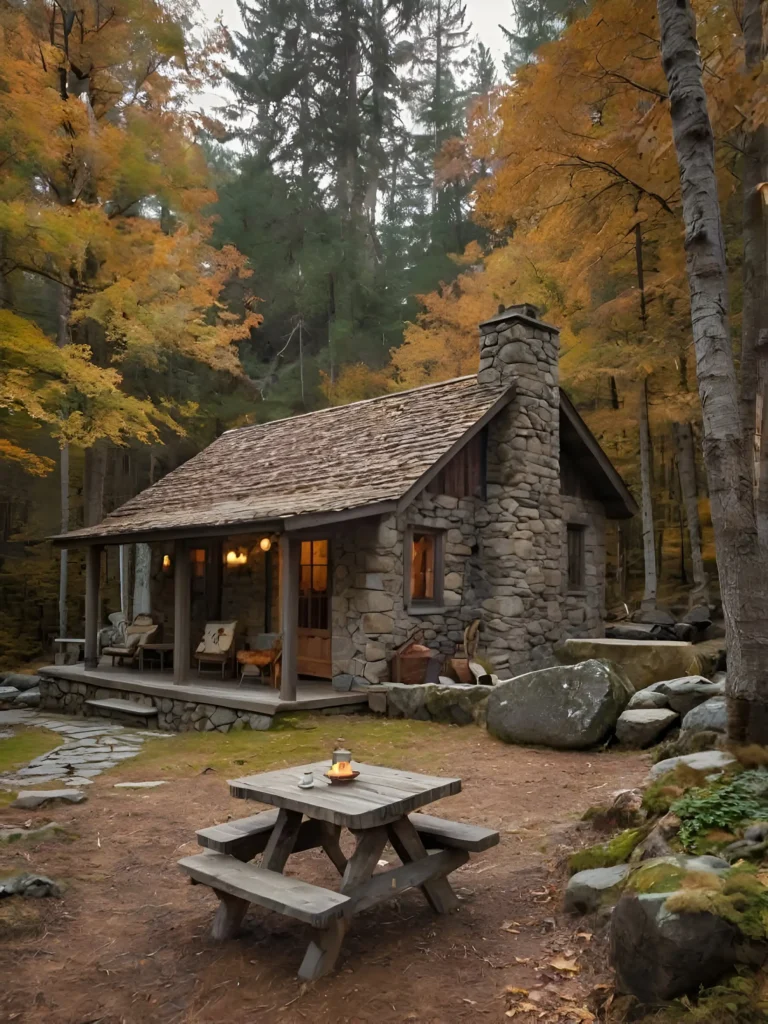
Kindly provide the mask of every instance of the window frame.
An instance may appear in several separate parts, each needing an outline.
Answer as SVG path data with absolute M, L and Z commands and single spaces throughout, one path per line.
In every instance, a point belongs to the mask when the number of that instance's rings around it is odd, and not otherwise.
M 584 595 L 586 591 L 586 544 L 587 524 L 569 521 L 566 525 L 566 561 L 567 593 L 574 595 Z M 575 582 L 572 573 L 571 536 L 579 538 L 579 556 L 577 580 Z
M 405 605 L 409 613 L 418 615 L 444 611 L 445 551 L 445 531 L 415 524 L 407 527 L 405 536 L 404 569 Z M 431 536 L 434 541 L 434 594 L 432 598 L 414 598 L 412 594 L 412 574 L 414 538 L 418 536 Z

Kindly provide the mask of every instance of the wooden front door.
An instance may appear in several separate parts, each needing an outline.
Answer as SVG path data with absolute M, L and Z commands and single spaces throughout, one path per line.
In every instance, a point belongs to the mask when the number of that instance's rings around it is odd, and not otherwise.
M 298 624 L 298 649 L 297 668 L 299 675 L 331 679 L 330 581 L 329 546 L 327 539 L 301 542 Z

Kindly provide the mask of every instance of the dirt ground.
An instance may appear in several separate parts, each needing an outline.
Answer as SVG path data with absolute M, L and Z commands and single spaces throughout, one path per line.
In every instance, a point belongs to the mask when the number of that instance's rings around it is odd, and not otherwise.
M 2 824 L 56 819 L 71 836 L 0 851 L 0 875 L 22 868 L 41 872 L 65 883 L 64 898 L 35 901 L 7 898 L 0 905 L 0 1020 L 22 1024 L 252 1024 L 275 1021 L 281 1024 L 448 1024 L 455 1021 L 584 1021 L 590 991 L 608 979 L 605 935 L 592 923 L 568 919 L 561 911 L 565 854 L 596 839 L 577 819 L 587 807 L 642 781 L 647 771 L 647 756 L 614 752 L 568 753 L 503 746 L 478 729 L 440 727 L 408 734 L 419 738 L 380 762 L 463 777 L 463 792 L 428 809 L 445 817 L 485 824 L 501 831 L 501 845 L 475 857 L 451 877 L 462 903 L 457 913 L 435 917 L 417 889 L 357 916 L 345 942 L 336 973 L 307 987 L 295 975 L 309 937 L 304 925 L 252 907 L 240 938 L 218 945 L 209 939 L 208 930 L 217 901 L 208 888 L 189 885 L 175 865 L 178 857 L 195 852 L 194 829 L 255 812 L 259 807 L 229 798 L 225 779 L 249 773 L 242 758 L 207 769 L 174 739 L 151 742 L 177 763 L 167 785 L 151 791 L 113 789 L 118 779 L 160 779 L 157 763 L 132 762 L 95 780 L 83 805 L 39 812 L 1 811 Z M 319 884 L 338 885 L 338 876 L 321 851 L 291 857 L 287 870 Z M 359 760 L 367 759 L 355 740 L 355 723 L 336 723 Z

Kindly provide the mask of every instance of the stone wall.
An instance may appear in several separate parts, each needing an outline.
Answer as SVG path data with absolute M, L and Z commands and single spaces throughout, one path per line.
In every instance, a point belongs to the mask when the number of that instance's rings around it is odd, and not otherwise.
M 563 538 L 559 451 L 558 331 L 538 321 L 534 307 L 512 307 L 482 327 L 479 382 L 495 383 L 501 380 L 516 384 L 516 399 L 489 425 L 487 471 L 488 500 L 481 531 L 482 561 L 490 595 L 483 600 L 484 646 L 497 672 L 504 678 L 550 663 L 553 659 L 552 647 L 561 637 L 563 612 L 562 544 Z
M 134 692 L 100 687 L 96 684 L 42 677 L 40 683 L 41 707 L 48 710 L 89 717 L 107 718 L 133 725 L 141 724 L 142 728 L 176 732 L 185 731 L 216 731 L 225 733 L 246 728 L 257 730 L 269 730 L 273 720 L 271 716 L 191 701 L 150 696 Z M 138 718 L 88 706 L 85 702 L 92 699 L 120 699 L 158 709 L 158 715 L 144 720 Z
M 563 585 L 563 623 L 562 638 L 575 637 L 602 637 L 604 633 L 605 601 L 606 584 L 605 573 L 606 552 L 605 545 L 606 518 L 604 508 L 599 501 L 563 495 L 562 553 L 561 557 Z M 568 523 L 585 526 L 585 586 L 581 592 L 569 592 L 568 585 L 567 547 L 565 538 Z
M 467 624 L 479 617 L 484 624 L 479 649 L 502 679 L 554 663 L 553 646 L 567 635 L 601 636 L 605 593 L 605 513 L 599 501 L 561 495 L 557 330 L 538 321 L 532 306 L 513 307 L 482 328 L 479 382 L 508 381 L 516 386 L 516 398 L 488 426 L 486 500 L 422 492 L 402 515 L 348 524 L 331 542 L 334 568 L 333 625 L 333 672 L 335 685 L 344 688 L 386 681 L 392 651 L 419 629 L 427 645 L 445 654 L 455 653 Z M 411 525 L 445 531 L 445 607 L 421 613 L 408 608 L 405 587 L 405 541 Z M 585 525 L 585 589 L 577 594 L 568 592 L 566 523 Z

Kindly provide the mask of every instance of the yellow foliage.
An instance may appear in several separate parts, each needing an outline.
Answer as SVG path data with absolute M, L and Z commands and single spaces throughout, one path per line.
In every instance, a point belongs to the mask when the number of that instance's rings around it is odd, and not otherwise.
M 66 6 L 31 0 L 21 8 L 4 5 L 0 9 L 0 153 L 0 276 L 22 272 L 46 280 L 65 297 L 66 336 L 57 346 L 28 321 L 3 311 L 0 353 L 10 369 L 0 384 L 0 405 L 46 423 L 60 441 L 88 446 L 100 437 L 123 443 L 132 437 L 144 442 L 158 439 L 160 426 L 180 432 L 183 408 L 147 394 L 144 375 L 140 392 L 132 395 L 128 371 L 165 371 L 172 354 L 236 376 L 243 375 L 236 344 L 261 322 L 261 316 L 249 311 L 240 319 L 217 303 L 230 278 L 248 276 L 244 257 L 231 247 L 215 250 L 209 242 L 212 226 L 205 208 L 214 200 L 203 152 L 194 140 L 194 120 L 176 100 L 177 90 L 200 85 L 204 68 L 215 56 L 216 38 L 188 46 L 184 35 L 196 8 L 185 2 L 170 7 L 159 0 L 114 0 L 108 6 L 89 0 L 78 4 L 75 27 L 67 25 Z M 7 441 L 6 458 L 16 449 Z
M 385 371 L 377 371 L 363 363 L 345 365 L 333 381 L 325 371 L 320 371 L 321 382 L 320 389 L 331 405 L 344 405 L 353 402 L 376 397 L 396 388 L 390 375 Z

